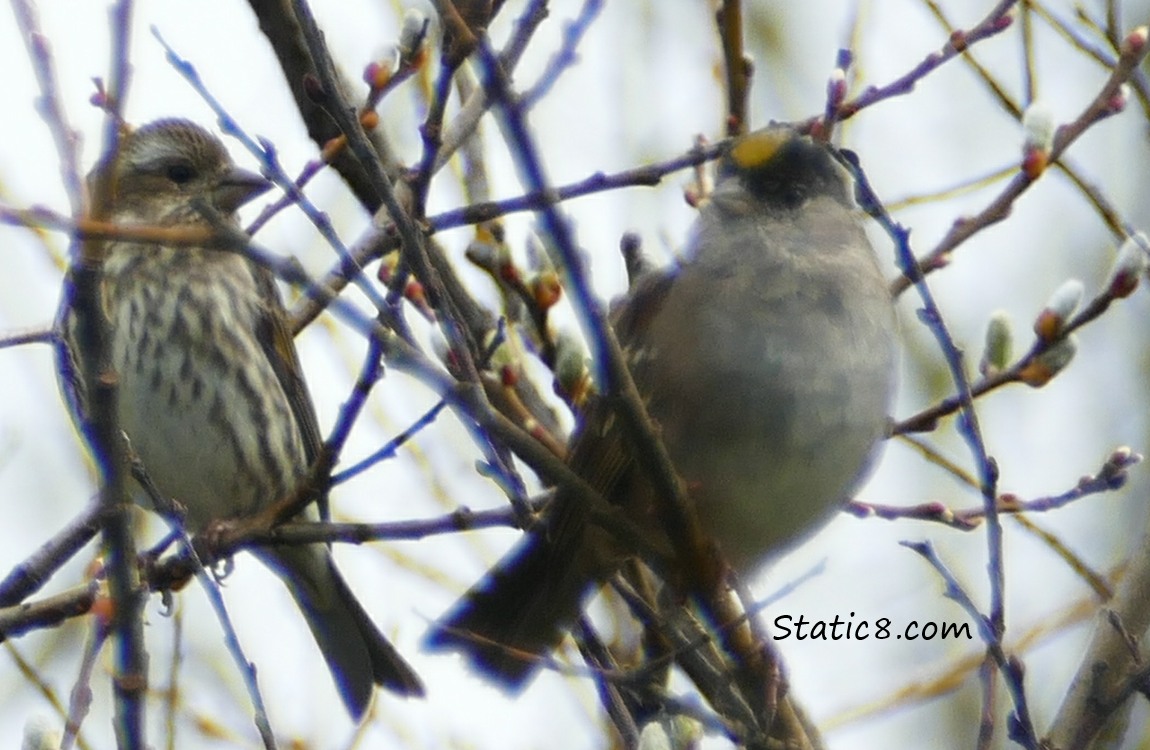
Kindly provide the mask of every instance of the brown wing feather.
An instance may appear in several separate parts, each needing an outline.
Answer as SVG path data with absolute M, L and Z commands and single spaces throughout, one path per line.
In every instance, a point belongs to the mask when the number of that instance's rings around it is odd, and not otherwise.
M 267 301 L 258 324 L 257 337 L 287 398 L 300 431 L 308 464 L 312 465 L 319 456 L 323 441 L 314 407 L 304 377 L 303 371 L 287 320 L 287 315 L 273 277 L 269 271 L 253 264 L 253 274 L 261 291 L 261 298 Z M 328 520 L 330 515 L 326 493 L 317 502 L 322 520 Z
M 513 691 L 521 689 L 540 663 L 523 655 L 541 655 L 556 647 L 579 614 L 583 601 L 596 585 L 607 579 L 622 564 L 627 551 L 610 532 L 591 523 L 588 505 L 560 492 L 538 526 L 481 581 L 468 592 L 430 635 L 429 648 L 463 650 L 471 660 Z M 614 415 L 610 398 L 595 398 L 581 416 L 581 430 L 573 439 L 569 462 L 573 469 L 626 517 L 647 503 L 641 492 L 623 425 Z M 660 308 L 674 273 L 649 274 L 636 285 L 631 302 L 613 311 L 613 324 L 628 355 L 640 354 L 645 323 Z

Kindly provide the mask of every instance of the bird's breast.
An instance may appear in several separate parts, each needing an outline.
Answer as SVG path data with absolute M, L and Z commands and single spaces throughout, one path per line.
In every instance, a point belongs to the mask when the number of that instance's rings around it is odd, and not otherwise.
M 188 526 L 195 531 L 211 520 L 247 515 L 287 493 L 306 466 L 301 438 L 289 404 L 257 335 L 261 301 L 249 269 L 240 257 L 217 253 L 206 263 L 195 250 L 163 248 L 158 251 L 111 253 L 105 271 L 105 303 L 111 327 L 112 363 L 119 377 L 119 419 L 134 451 L 161 492 L 186 506 Z
M 884 434 L 893 382 L 895 334 L 892 306 L 868 244 L 852 232 L 838 237 L 850 273 L 844 274 L 840 255 L 833 264 L 811 263 L 809 257 L 748 242 L 740 256 L 747 261 L 740 266 L 685 266 L 645 336 L 636 377 L 648 383 L 649 405 L 673 460 L 695 499 L 700 517 L 734 564 L 747 567 L 815 528 L 835 510 L 861 477 Z

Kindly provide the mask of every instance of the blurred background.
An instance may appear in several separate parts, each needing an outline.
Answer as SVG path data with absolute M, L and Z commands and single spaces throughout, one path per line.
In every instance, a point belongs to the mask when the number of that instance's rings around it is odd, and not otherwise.
M 381 692 L 365 727 L 350 724 L 303 621 L 273 575 L 241 553 L 223 592 L 248 657 L 256 665 L 275 733 L 290 747 L 608 747 L 611 741 L 591 680 L 545 673 L 517 700 L 490 688 L 455 657 L 420 653 L 425 628 L 518 537 L 511 529 L 336 548 L 340 566 L 366 607 L 428 683 L 427 701 L 402 701 Z M 690 149 L 697 135 L 723 138 L 726 104 L 712 2 L 605 2 L 552 91 L 531 110 L 532 132 L 554 185 L 672 158 Z M 859 154 L 875 188 L 908 229 L 917 254 L 931 250 L 958 219 L 979 212 L 1000 193 L 1017 165 L 1025 135 L 1018 119 L 966 58 L 943 65 L 909 92 L 866 109 L 842 125 L 839 141 Z M 1121 445 L 1147 449 L 1147 293 L 1145 286 L 1077 334 L 1077 358 L 1044 389 L 1010 385 L 977 401 L 985 442 L 1001 470 L 1000 490 L 1028 499 L 1065 492 Z M 976 640 L 788 641 L 779 642 L 794 693 L 835 748 L 974 746 L 982 697 L 976 670 L 984 647 Z M 750 100 L 751 127 L 819 115 L 839 48 L 852 49 L 851 94 L 895 80 L 945 44 L 951 29 L 973 27 L 994 4 L 967 0 L 746 2 L 746 44 L 755 64 Z M 1071 180 L 1053 168 L 1015 203 L 1009 217 L 960 246 L 948 267 L 928 277 L 950 331 L 975 370 L 989 317 L 1001 310 L 1013 321 L 1016 353 L 1030 346 L 1032 322 L 1056 287 L 1075 277 L 1092 297 L 1104 283 L 1120 242 Z M 985 530 L 963 532 L 935 523 L 844 516 L 754 579 L 752 589 L 763 598 L 817 568 L 816 574 L 764 613 L 816 619 L 969 622 L 929 565 L 898 542 L 929 540 L 984 613 L 989 600 Z M 193 66 L 242 129 L 273 141 L 290 175 L 317 156 L 248 5 L 228 0 L 143 1 L 135 9 L 127 119 L 135 124 L 178 115 L 215 127 L 212 111 L 165 59 L 152 27 Z M 83 507 L 95 490 L 94 474 L 58 395 L 50 347 L 42 344 L 0 349 L 0 573 L 7 573 Z M 155 747 L 259 747 L 241 682 L 202 592 L 193 584 L 177 595 L 170 614 L 154 596 L 146 608 L 151 689 L 150 742 Z M 1006 644 L 1025 662 L 1027 695 L 1040 733 L 1048 726 L 1080 661 L 1099 601 L 1080 575 L 1037 534 L 1005 518 Z M 447 410 L 394 457 L 337 489 L 332 504 L 339 519 L 373 521 L 431 518 L 465 505 L 477 510 L 506 503 L 498 488 L 474 469 L 480 455 L 457 418 Z M 1109 3 L 1033 2 L 1028 57 L 1021 22 L 970 50 L 1002 95 L 1022 108 L 1037 98 L 1059 124 L 1075 119 L 1101 89 L 1109 72 L 1043 15 L 1048 13 L 1094 47 L 1106 45 L 1083 18 L 1105 23 Z M 681 171 L 657 186 L 599 193 L 563 204 L 603 301 L 626 289 L 618 238 L 632 230 L 662 263 L 681 247 L 695 212 L 682 197 L 692 175 Z M 35 78 L 13 18 L 0 12 L 0 62 L 6 74 L 0 160 L 0 204 L 69 211 L 52 139 L 38 111 Z M 16 748 L 29 725 L 58 730 L 91 622 L 79 619 L 7 641 L 0 652 L 0 746 Z M 70 124 L 80 132 L 84 170 L 98 158 L 102 113 L 90 104 L 94 78 L 109 75 L 109 13 L 105 4 L 44 0 L 38 8 Z M 1125 111 L 1095 125 L 1068 151 L 1068 161 L 1132 228 L 1149 226 L 1147 110 L 1133 94 Z M 1147 519 L 1147 473 L 1136 466 L 1126 487 L 1028 518 L 1103 576 L 1117 569 L 1142 541 Z M 54 315 L 69 240 L 63 233 L 0 225 L 0 336 L 45 328 Z M 367 0 L 312 1 L 329 46 L 362 98 L 360 71 L 394 45 L 407 7 L 435 16 L 430 4 Z M 900 506 L 936 501 L 956 510 L 978 506 L 981 496 L 899 440 L 891 440 L 859 500 Z M 360 367 L 364 340 L 326 314 L 296 339 L 323 427 L 329 429 Z M 901 295 L 902 369 L 895 419 L 907 418 L 954 392 L 936 342 L 917 319 L 914 292 Z M 436 403 L 434 394 L 412 378 L 390 371 L 377 388 L 345 451 L 345 464 L 370 454 Z M 383 101 L 382 126 L 403 163 L 416 162 L 435 60 Z M 257 241 L 321 276 L 335 254 L 299 211 L 286 211 L 259 233 Z M 555 0 L 513 78 L 520 89 L 537 81 L 584 2 Z M 371 222 L 334 173 L 325 172 L 306 191 L 350 244 Z M 111 650 L 105 648 L 92 683 L 93 706 L 81 733 L 88 748 L 111 748 Z M 495 117 L 481 123 L 493 199 L 523 193 Z M 497 312 L 500 298 L 489 280 L 462 257 L 475 232 L 465 227 L 437 234 L 475 296 Z M 429 214 L 463 205 L 459 167 L 451 165 L 432 182 Z M 970 452 L 948 417 L 926 438 L 942 455 L 971 470 Z M 92 545 L 46 586 L 48 594 L 79 584 L 96 550 Z M 521 260 L 535 226 L 529 213 L 506 217 L 508 241 Z M 497 49 L 504 44 L 525 2 L 509 0 L 489 31 Z M 1145 705 L 1135 707 L 1122 748 L 1150 744 Z M 1147 2 L 1116 2 L 1124 32 L 1148 22 Z M 872 238 L 890 277 L 895 278 L 892 244 L 872 222 Z M 142 542 L 159 539 L 161 526 L 141 513 Z M 995 746 L 1006 747 L 1003 691 Z M 564 309 L 554 323 L 577 335 L 575 319 Z M 227 142 L 239 164 L 257 169 L 254 158 Z M 165 693 L 176 708 L 167 722 Z

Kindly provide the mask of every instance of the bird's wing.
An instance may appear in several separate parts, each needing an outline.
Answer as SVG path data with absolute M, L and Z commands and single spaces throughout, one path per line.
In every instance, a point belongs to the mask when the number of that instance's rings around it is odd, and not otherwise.
M 635 477 L 636 465 L 627 429 L 616 412 L 617 401 L 609 397 L 598 397 L 591 401 L 581 419 L 581 426 L 572 443 L 569 463 L 573 471 L 586 481 L 613 506 L 624 506 L 624 512 L 638 510 L 633 505 L 646 502 L 635 487 L 646 485 Z M 642 381 L 643 349 L 647 325 L 659 312 L 677 275 L 672 271 L 648 272 L 635 284 L 630 294 L 612 308 L 611 321 L 633 376 Z M 578 534 L 564 535 L 561 530 L 566 526 L 586 523 L 588 509 L 577 510 L 571 506 L 583 505 L 561 496 L 557 500 L 551 530 L 552 536 L 562 538 L 578 538 Z
M 290 329 L 286 312 L 275 284 L 274 277 L 266 269 L 253 265 L 252 271 L 260 288 L 261 298 L 267 302 L 257 323 L 257 338 L 287 398 L 301 434 L 306 458 L 310 467 L 319 456 L 323 441 L 317 418 Z M 317 501 L 321 519 L 325 521 L 329 520 L 330 514 L 326 492 Z

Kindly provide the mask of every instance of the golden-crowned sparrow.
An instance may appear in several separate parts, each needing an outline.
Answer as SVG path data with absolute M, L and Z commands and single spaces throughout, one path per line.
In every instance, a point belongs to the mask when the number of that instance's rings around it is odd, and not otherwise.
M 612 321 L 636 383 L 703 526 L 735 569 L 744 570 L 826 522 L 859 482 L 884 435 L 894 379 L 896 338 L 893 306 L 872 249 L 856 217 L 846 176 L 826 146 L 783 127 L 772 127 L 736 139 L 721 161 L 716 188 L 701 209 L 682 263 L 644 277 L 614 312 Z M 429 646 L 460 650 L 509 689 L 521 688 L 539 662 L 532 658 L 554 649 L 590 594 L 634 551 L 579 509 L 580 503 L 560 489 L 543 518 L 488 576 L 466 593 L 430 634 Z M 667 547 L 650 481 L 636 463 L 625 430 L 608 402 L 599 402 L 583 414 L 569 450 L 569 465 L 657 544 Z

